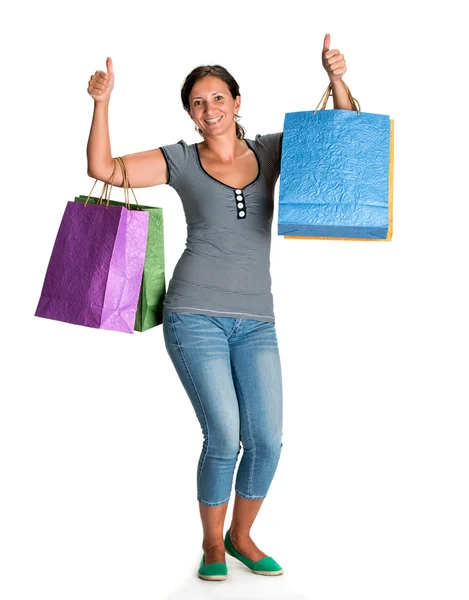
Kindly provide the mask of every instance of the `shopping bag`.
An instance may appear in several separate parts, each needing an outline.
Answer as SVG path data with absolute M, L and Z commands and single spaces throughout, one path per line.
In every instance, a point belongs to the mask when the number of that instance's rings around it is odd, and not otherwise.
M 390 241 L 392 237 L 393 161 L 394 121 L 387 115 L 361 112 L 359 103 L 346 88 L 354 110 L 324 110 L 333 87 L 329 85 L 318 106 L 322 103 L 321 110 L 287 113 L 285 117 L 282 147 L 278 220 L 278 234 L 291 239 L 332 239 Z
M 147 243 L 142 282 L 139 297 L 134 327 L 136 331 L 142 332 L 161 324 L 163 320 L 163 303 L 166 293 L 164 242 L 164 234 L 163 211 L 161 207 L 146 206 L 141 204 L 128 202 L 129 187 L 135 198 L 135 194 L 129 182 L 124 162 L 121 157 L 117 157 L 123 173 L 124 181 L 123 185 L 126 205 L 131 210 L 143 211 L 148 212 L 149 217 Z M 75 202 L 98 204 L 105 202 L 113 206 L 123 206 L 125 203 L 107 199 L 107 190 L 105 186 L 103 199 L 103 192 L 100 198 L 81 195 L 75 198 Z
M 132 211 L 126 206 L 98 205 L 68 201 L 66 206 L 49 262 L 35 316 L 96 328 L 133 333 L 145 258 L 149 214 L 145 211 Z

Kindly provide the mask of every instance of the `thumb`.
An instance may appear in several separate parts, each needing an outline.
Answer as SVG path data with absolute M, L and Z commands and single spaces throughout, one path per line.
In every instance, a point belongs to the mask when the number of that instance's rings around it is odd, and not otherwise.
M 328 51 L 330 47 L 330 35 L 328 32 L 325 36 L 323 46 L 323 53 Z
M 112 77 L 114 76 L 113 65 L 111 57 L 108 57 L 106 61 L 106 63 L 107 73 Z

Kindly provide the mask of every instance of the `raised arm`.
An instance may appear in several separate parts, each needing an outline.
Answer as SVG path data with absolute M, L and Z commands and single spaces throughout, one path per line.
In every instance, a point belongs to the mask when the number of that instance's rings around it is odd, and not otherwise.
M 342 77 L 346 70 L 346 64 L 344 56 L 336 49 L 330 50 L 330 34 L 326 34 L 323 45 L 322 54 L 322 63 L 332 85 L 333 109 L 354 110 L 347 93 Z
M 88 176 L 111 184 L 111 177 L 114 167 L 114 163 L 111 151 L 108 113 L 110 97 L 114 84 L 114 76 L 112 60 L 108 57 L 106 63 L 107 72 L 98 70 L 90 79 L 88 87 L 88 92 L 94 100 L 94 109 L 90 133 L 87 147 L 88 169 Z M 168 179 L 168 172 L 166 163 L 161 150 L 157 149 L 150 150 L 123 156 L 130 184 L 134 188 L 149 187 L 167 183 Z M 121 169 L 116 167 L 112 184 L 117 187 L 123 187 L 123 179 Z

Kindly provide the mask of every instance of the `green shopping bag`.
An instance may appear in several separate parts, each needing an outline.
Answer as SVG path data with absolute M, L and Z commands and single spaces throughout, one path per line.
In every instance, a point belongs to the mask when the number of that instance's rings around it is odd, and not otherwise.
M 111 201 L 107 196 L 109 188 L 109 196 L 113 186 L 105 183 L 100 198 L 92 197 L 91 194 L 98 179 L 94 184 L 89 196 L 81 195 L 75 198 L 75 202 L 112 205 L 117 206 L 123 206 L 131 210 L 141 210 L 149 212 L 149 218 L 147 242 L 145 260 L 141 287 L 135 321 L 134 330 L 142 332 L 161 324 L 163 320 L 163 303 L 166 291 L 164 252 L 164 242 L 163 209 L 159 207 L 147 206 L 138 204 L 135 194 L 129 183 L 124 163 L 121 157 L 116 157 L 117 161 L 120 165 L 123 173 L 125 202 Z M 137 204 L 131 204 L 128 200 L 128 192 L 130 186 Z M 114 174 L 114 170 L 111 179 L 112 181 Z

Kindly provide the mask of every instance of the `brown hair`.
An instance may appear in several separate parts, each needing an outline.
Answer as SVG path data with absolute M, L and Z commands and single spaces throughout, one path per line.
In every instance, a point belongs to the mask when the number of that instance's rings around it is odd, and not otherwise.
M 189 111 L 190 107 L 189 100 L 189 96 L 193 86 L 200 79 L 209 75 L 216 76 L 226 83 L 234 100 L 240 94 L 239 85 L 230 73 L 223 67 L 219 65 L 205 65 L 194 68 L 187 76 L 182 86 L 181 93 L 181 98 L 184 109 Z M 244 138 L 246 131 L 236 120 L 239 116 L 235 115 L 236 137 L 240 139 Z

